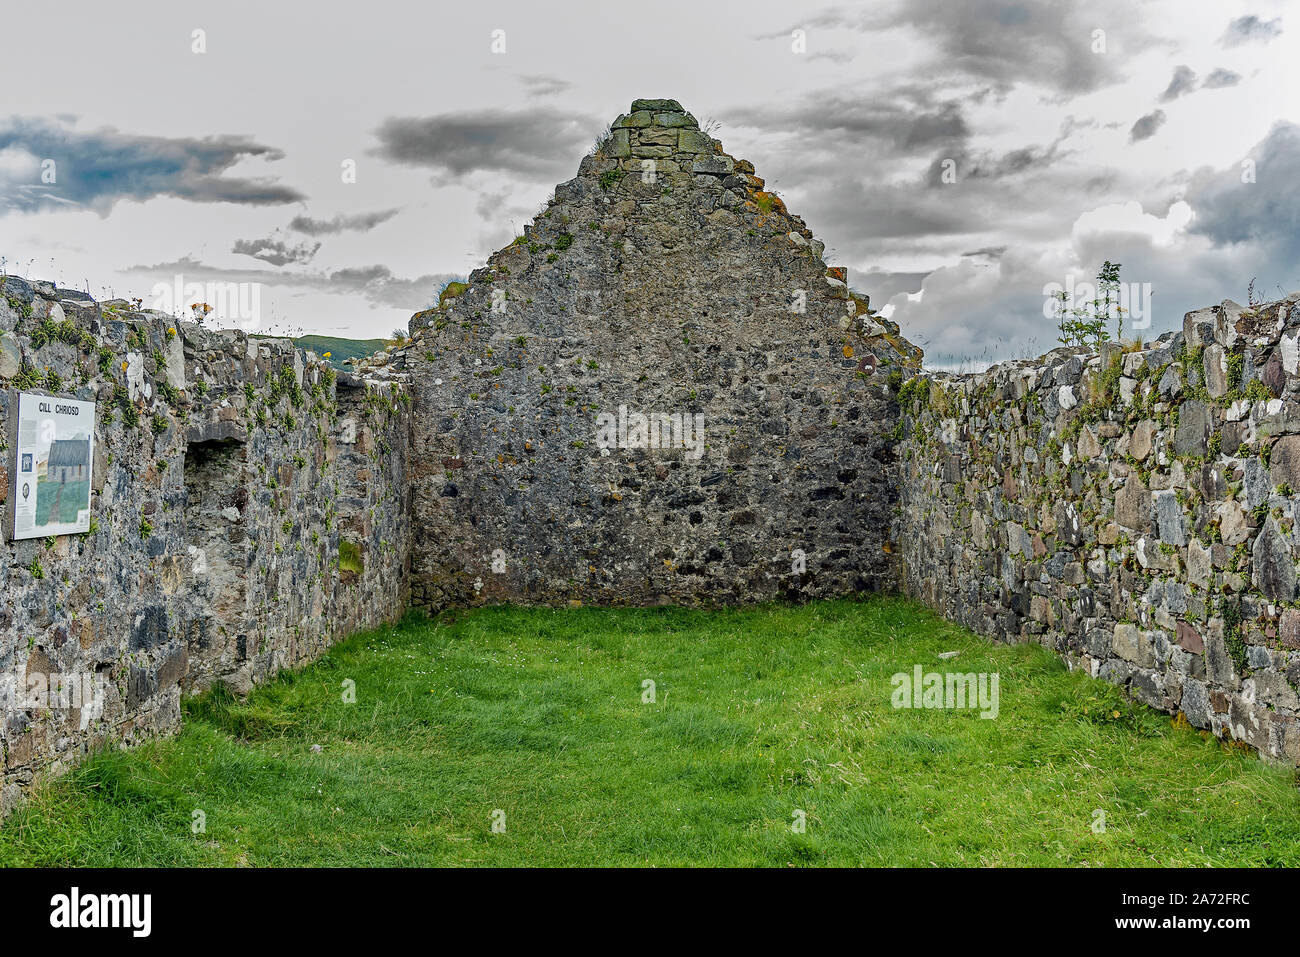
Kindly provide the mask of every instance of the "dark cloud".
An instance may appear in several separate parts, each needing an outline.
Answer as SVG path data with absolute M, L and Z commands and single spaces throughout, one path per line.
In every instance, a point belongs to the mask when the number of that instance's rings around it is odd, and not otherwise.
M 371 152 L 393 163 L 426 168 L 455 181 L 473 173 L 491 173 L 533 180 L 571 175 L 576 169 L 576 159 L 595 138 L 602 124 L 590 118 L 548 109 L 485 110 L 468 113 L 450 113 L 420 118 L 390 117 L 375 132 L 381 144 Z
M 805 211 L 816 231 L 853 238 L 861 238 L 864 231 L 874 243 L 884 239 L 931 237 L 969 234 L 988 224 L 987 211 L 981 202 L 954 185 L 934 189 L 920 188 L 917 184 L 863 183 L 847 178 L 823 181 L 822 187 L 809 191 Z
M 965 258 L 983 259 L 997 261 L 1009 248 L 1005 245 L 991 246 L 964 252 L 961 255 Z
M 970 130 L 964 115 L 960 98 L 938 99 L 924 86 L 910 85 L 865 95 L 836 91 L 817 92 L 786 106 L 743 107 L 728 112 L 727 119 L 730 124 L 754 127 L 776 136 L 811 138 L 826 150 L 851 151 L 857 148 L 869 148 L 876 153 L 886 148 L 899 155 L 925 155 L 939 146 L 957 147 L 969 138 Z
M 570 82 L 554 77 L 543 75 L 524 75 L 519 78 L 528 88 L 528 96 L 536 98 L 542 98 L 557 95 L 568 90 L 573 86 Z
M 905 263 L 954 261 L 966 250 L 977 250 L 980 261 L 996 260 L 995 250 L 1011 235 L 1029 242 L 1060 242 L 1063 221 L 1118 189 L 1134 189 L 1131 178 L 1108 167 L 1079 163 L 1071 140 L 1098 127 L 1097 121 L 1066 114 L 1051 142 L 997 150 L 977 147 L 966 115 L 978 94 L 950 98 L 923 82 L 882 89 L 838 89 L 815 91 L 789 104 L 726 111 L 727 126 L 744 128 L 756 155 L 750 156 L 771 189 L 792 183 L 785 201 L 827 245 L 832 261 L 857 268 L 886 262 Z M 916 292 L 920 285 L 909 280 L 905 286 L 869 287 L 873 297 Z
M 920 290 L 927 273 L 918 271 L 900 272 L 876 269 L 861 271 L 849 271 L 849 283 L 854 289 L 868 294 L 874 310 L 885 304 L 892 297 L 900 294 L 914 293 Z
M 1251 152 L 1249 159 L 1254 162 L 1253 182 L 1242 182 L 1250 178 L 1240 165 L 1216 172 L 1204 171 L 1196 173 L 1188 192 L 1188 201 L 1197 214 L 1191 231 L 1209 237 L 1216 245 L 1252 243 L 1276 249 L 1296 274 L 1300 272 L 1300 194 L 1295 184 L 1300 181 L 1300 125 L 1279 121 Z
M 938 187 L 948 185 L 944 179 L 945 170 L 951 169 L 960 180 L 981 179 L 1003 179 L 1047 168 L 1059 160 L 1063 155 L 1058 149 L 1058 142 L 1047 147 L 1033 146 L 1022 147 L 999 155 L 989 151 L 979 151 L 963 149 L 954 157 L 938 156 L 932 161 L 925 178 L 927 185 Z
M 1266 21 L 1255 15 L 1245 15 L 1230 22 L 1220 42 L 1224 46 L 1231 47 L 1251 42 L 1266 42 L 1282 33 L 1280 17 Z
M 441 274 L 420 276 L 414 279 L 405 279 L 394 275 L 387 266 L 375 265 L 366 267 L 345 268 L 328 274 L 327 281 L 331 288 L 339 288 L 359 292 L 372 302 L 416 310 L 424 307 L 440 285 L 451 278 Z
M 1026 243 L 1021 229 L 1013 246 L 988 262 L 971 255 L 954 265 L 941 266 L 924 277 L 920 298 L 896 294 L 890 299 L 893 319 L 901 323 L 904 335 L 927 348 L 927 365 L 979 367 L 993 360 L 1038 353 L 1053 346 L 1055 333 L 1041 313 L 1046 282 L 1063 282 L 1067 272 L 1089 277 L 1104 258 L 1123 264 L 1122 281 L 1152 284 L 1152 325 L 1141 333 L 1148 339 L 1179 326 L 1184 312 L 1230 297 L 1244 302 L 1251 279 L 1263 296 L 1281 295 L 1300 286 L 1300 194 L 1292 187 L 1300 176 L 1300 125 L 1279 122 L 1251 152 L 1255 182 L 1244 182 L 1241 165 L 1196 171 L 1187 184 L 1186 200 L 1195 214 L 1182 241 L 1166 244 L 1152 240 L 1152 235 L 1118 221 L 1112 228 L 1084 229 L 1073 235 L 1069 256 L 1058 258 L 1042 245 Z M 1160 218 L 1173 213 L 1169 207 L 1146 202 L 1147 214 Z
M 260 282 L 271 288 L 329 293 L 358 295 L 375 305 L 416 311 L 426 307 L 443 284 L 458 277 L 450 273 L 429 274 L 409 279 L 395 276 L 389 267 L 382 265 L 346 268 L 334 271 L 292 272 L 261 269 L 235 269 L 209 266 L 188 256 L 176 261 L 128 267 L 125 272 L 171 282 L 176 275 L 183 275 L 187 282 Z
M 1242 78 L 1239 73 L 1223 68 L 1215 68 L 1206 78 L 1203 84 L 1203 88 L 1212 89 L 1230 87 L 1238 84 Z
M 304 242 L 293 245 L 277 238 L 266 238 L 253 240 L 237 239 L 232 248 L 232 252 L 261 260 L 277 267 L 292 263 L 297 264 L 304 264 L 311 261 L 322 246 L 320 242 Z
M 145 201 L 162 195 L 197 202 L 223 202 L 260 206 L 302 201 L 304 195 L 271 179 L 228 176 L 227 171 L 237 163 L 251 159 L 280 160 L 284 153 L 245 137 L 228 135 L 199 138 L 170 138 L 123 133 L 111 128 L 82 132 L 48 120 L 14 117 L 0 124 L 0 151 L 31 159 L 26 170 L 14 163 L 0 176 L 1 211 L 29 212 L 51 203 L 89 207 L 105 216 L 119 200 Z M 49 185 L 41 182 L 40 163 L 53 159 L 57 182 Z
M 1170 83 L 1160 97 L 1160 102 L 1169 102 L 1181 96 L 1191 92 L 1195 89 L 1197 74 L 1185 65 L 1180 65 L 1175 68 Z
M 1004 90 L 1025 81 L 1068 95 L 1090 92 L 1119 80 L 1118 58 L 1093 51 L 1093 32 L 1107 24 L 1124 23 L 1127 42 L 1145 42 L 1150 37 L 1134 22 L 1132 5 L 1116 0 L 1088 4 L 1028 3 L 1023 0 L 908 0 L 866 10 L 846 6 L 811 15 L 786 30 L 763 35 L 760 39 L 789 39 L 792 29 L 806 29 L 810 46 L 816 42 L 818 31 L 830 36 L 847 30 L 870 34 L 894 28 L 910 28 L 937 47 L 934 70 L 945 75 L 956 74 L 987 81 Z
M 1141 117 L 1134 123 L 1130 131 L 1130 142 L 1138 142 L 1149 138 L 1154 135 L 1161 126 L 1165 123 L 1167 118 L 1165 112 L 1158 109 Z
M 365 232 L 390 219 L 400 211 L 397 207 L 390 209 L 351 215 L 340 214 L 328 220 L 316 219 L 303 215 L 292 218 L 288 228 L 294 231 L 313 236 L 333 235 L 349 231 Z

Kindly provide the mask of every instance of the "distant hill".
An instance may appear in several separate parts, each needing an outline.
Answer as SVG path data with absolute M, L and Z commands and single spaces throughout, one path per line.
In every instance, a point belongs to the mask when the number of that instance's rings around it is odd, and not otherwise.
M 310 350 L 323 357 L 326 352 L 331 353 L 329 361 L 335 366 L 341 368 L 344 359 L 365 357 L 382 350 L 387 346 L 387 339 L 369 339 L 361 340 L 315 335 L 309 335 L 296 338 L 292 341 L 300 348 Z

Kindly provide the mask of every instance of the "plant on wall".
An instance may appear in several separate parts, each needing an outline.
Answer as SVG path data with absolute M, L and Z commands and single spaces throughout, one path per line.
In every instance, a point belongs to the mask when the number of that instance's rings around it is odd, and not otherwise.
M 1123 341 L 1123 318 L 1127 310 L 1121 306 L 1119 297 L 1121 265 L 1108 260 L 1103 263 L 1096 276 L 1095 292 L 1092 299 L 1074 302 L 1070 291 L 1061 290 L 1051 295 L 1058 305 L 1054 313 L 1058 323 L 1058 339 L 1064 346 L 1085 346 L 1098 351 L 1102 342 L 1111 341 L 1106 322 L 1113 317 L 1116 323 L 1116 341 Z

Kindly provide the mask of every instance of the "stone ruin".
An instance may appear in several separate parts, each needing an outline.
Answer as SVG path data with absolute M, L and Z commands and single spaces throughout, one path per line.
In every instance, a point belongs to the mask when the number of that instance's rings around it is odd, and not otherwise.
M 0 302 L 0 435 L 8 435 L 0 464 L 0 507 L 14 492 L 12 435 L 19 391 L 97 402 L 89 533 L 3 542 L 0 552 L 0 744 L 4 748 L 0 810 L 9 810 L 36 776 L 56 774 L 91 750 L 112 743 L 134 743 L 179 727 L 181 694 L 222 683 L 240 695 L 281 669 L 311 661 L 341 637 L 391 618 L 408 600 L 409 496 L 400 478 L 406 471 L 410 402 L 400 384 L 338 371 L 283 339 L 253 337 L 239 331 L 213 332 L 118 299 L 101 303 L 73 290 L 6 277 Z
M 1248 744 L 1269 758 L 1300 764 L 1300 600 L 1296 572 L 1300 533 L 1300 292 L 1281 300 L 1244 307 L 1231 301 L 1187 314 L 1182 328 L 1138 349 L 1106 343 L 1099 354 L 1061 348 L 1037 360 L 1006 363 L 971 376 L 933 375 L 902 389 L 898 485 L 902 505 L 893 534 L 901 544 L 901 586 L 948 618 L 998 640 L 1039 642 L 1090 674 L 1127 687 L 1137 699 L 1219 736 Z
M 412 598 L 420 604 L 504 601 L 633 604 L 730 602 L 837 595 L 886 587 L 894 579 L 886 541 L 897 494 L 891 479 L 890 375 L 919 367 L 920 354 L 822 259 L 823 245 L 758 177 L 752 164 L 728 155 L 675 100 L 637 100 L 517 240 L 411 322 L 411 340 L 402 357 L 413 395 L 412 484 L 418 524 L 412 543 Z M 686 425 L 703 424 L 700 448 L 631 433 L 623 423 L 633 417 L 682 416 Z M 599 434 L 612 417 L 617 436 Z
M 215 331 L 124 302 L 6 277 L 0 309 L 0 426 L 11 427 L 19 391 L 97 401 L 90 533 L 0 543 L 0 744 L 3 748 L 0 812 L 10 809 L 33 781 L 59 772 L 93 749 L 175 731 L 181 694 L 222 683 L 239 695 L 282 668 L 309 662 L 345 634 L 390 620 L 407 608 L 489 603 L 717 605 L 901 590 L 995 640 L 1036 641 L 1153 705 L 1277 759 L 1299 764 L 1300 602 L 1297 598 L 1295 507 L 1300 471 L 1300 295 L 1244 309 L 1231 303 L 1188 315 L 1183 329 L 1139 350 L 1064 351 L 966 376 L 920 374 L 921 353 L 823 258 L 824 247 L 745 161 L 730 156 L 675 100 L 637 100 L 515 241 L 411 320 L 409 341 L 344 373 L 286 340 Z M 30 700 L 29 678 L 95 678 L 96 701 Z M 12 495 L 12 451 L 0 457 L 0 496 Z

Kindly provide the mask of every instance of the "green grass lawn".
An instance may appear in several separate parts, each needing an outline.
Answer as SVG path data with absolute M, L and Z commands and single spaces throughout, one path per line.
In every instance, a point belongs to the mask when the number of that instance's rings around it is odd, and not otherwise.
M 40 792 L 0 828 L 0 864 L 109 865 L 1262 865 L 1300 865 L 1300 799 L 1294 770 L 1272 767 L 1124 699 L 1119 689 L 1067 671 L 1053 655 L 1035 646 L 995 646 L 902 599 L 719 611 L 492 608 L 404 624 L 353 637 L 316 664 L 254 692 L 246 704 L 215 694 L 188 702 L 185 729 L 177 738 L 96 757 Z M 999 673 L 1000 714 L 986 721 L 974 711 L 893 709 L 891 674 L 926 670 Z M 195 810 L 205 813 L 206 833 L 191 833 Z M 344 680 L 355 681 L 356 703 L 343 701 Z M 505 811 L 505 833 L 492 832 L 496 810 Z M 655 682 L 655 702 L 642 702 L 646 680 Z M 807 815 L 803 834 L 792 829 L 796 810 Z M 1105 812 L 1105 833 L 1093 829 L 1097 809 Z

